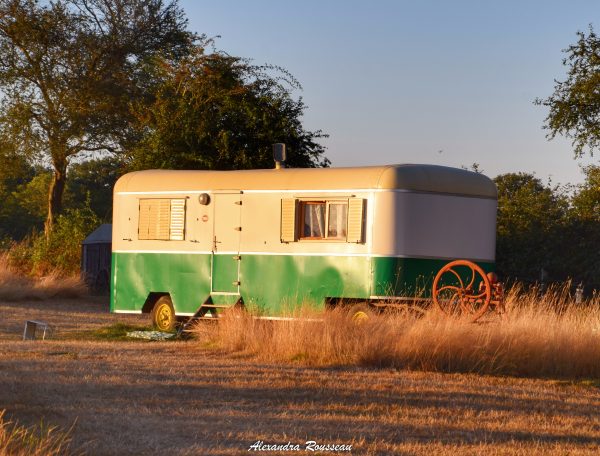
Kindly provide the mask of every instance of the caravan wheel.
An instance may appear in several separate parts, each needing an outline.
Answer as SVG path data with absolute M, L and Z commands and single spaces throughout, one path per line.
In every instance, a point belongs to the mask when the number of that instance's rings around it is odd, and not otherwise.
M 373 311 L 367 303 L 360 303 L 356 304 L 349 308 L 348 313 L 348 317 L 352 323 L 357 324 L 362 324 L 366 322 L 373 317 Z
M 177 320 L 170 296 L 161 296 L 154 306 L 152 313 L 152 318 L 153 326 L 158 330 L 167 332 L 174 330 Z

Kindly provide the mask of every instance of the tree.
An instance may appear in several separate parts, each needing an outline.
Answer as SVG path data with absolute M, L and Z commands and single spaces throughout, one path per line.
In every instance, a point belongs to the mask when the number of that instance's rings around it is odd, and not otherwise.
M 589 287 L 600 289 L 600 237 L 600 166 L 588 166 L 583 169 L 586 178 L 583 184 L 578 187 L 571 200 L 571 209 L 569 213 L 568 230 L 565 234 L 565 247 L 563 257 L 565 265 L 569 270 L 571 275 L 575 280 L 580 281 Z
M 563 230 L 569 202 L 563 195 L 559 194 L 558 189 L 543 185 L 541 181 L 533 175 L 524 173 L 509 173 L 498 176 L 494 179 L 498 189 L 497 252 L 497 263 L 499 271 L 506 276 L 523 280 L 534 281 L 540 279 L 540 272 L 543 268 L 555 278 L 561 278 L 564 269 L 561 265 L 561 258 L 565 255 L 562 250 Z
M 578 41 L 564 50 L 567 55 L 563 60 L 563 65 L 567 67 L 567 78 L 563 81 L 555 80 L 554 94 L 544 99 L 536 99 L 535 104 L 549 107 L 549 113 L 545 120 L 545 128 L 549 130 L 548 138 L 552 139 L 559 134 L 571 139 L 574 147 L 576 157 L 582 156 L 587 147 L 591 155 L 600 144 L 600 40 L 590 24 L 589 33 L 578 32 Z
M 48 193 L 48 211 L 45 226 L 47 235 L 51 230 L 56 217 L 61 210 L 68 163 L 72 157 L 95 152 L 121 152 L 131 138 L 129 101 L 145 97 L 146 76 L 143 70 L 147 61 L 160 52 L 176 58 L 187 53 L 195 37 L 185 30 L 186 20 L 175 1 L 165 4 L 163 0 L 56 0 L 52 2 L 41 2 L 37 0 L 5 0 L 0 3 L 0 125 L 4 133 L 14 141 L 20 154 L 41 160 L 51 165 L 53 174 Z
M 0 135 L 0 169 L 2 172 L 0 175 L 0 192 L 5 191 L 12 191 L 19 184 L 23 183 L 31 178 L 33 174 L 33 168 L 27 158 L 18 153 L 15 146 L 9 138 Z
M 20 208 L 15 194 L 35 176 L 35 170 L 25 157 L 17 153 L 9 138 L 0 138 L 0 170 L 2 171 L 0 175 L 0 200 L 2 203 L 0 206 L 0 241 L 7 239 L 21 238 L 34 222 L 35 217 L 32 217 L 29 212 Z
M 112 216 L 112 190 L 117 179 L 126 172 L 125 163 L 117 156 L 111 156 L 98 159 L 94 159 L 78 163 L 72 163 L 69 167 L 68 174 L 69 178 L 65 194 L 65 207 L 76 209 L 83 209 L 89 206 L 99 219 L 110 223 Z
M 600 223 L 600 166 L 591 165 L 583 168 L 584 173 L 586 178 L 583 184 L 579 186 L 572 199 L 573 209 L 579 219 L 590 220 Z
M 288 165 L 294 167 L 309 167 L 328 166 L 329 160 L 323 156 L 324 149 L 316 140 L 327 136 L 320 131 L 307 131 L 303 127 L 300 119 L 305 108 L 302 99 L 293 100 L 291 90 L 300 86 L 292 76 L 278 68 L 253 66 L 248 60 L 218 52 L 205 53 L 205 47 L 197 46 L 189 56 L 176 62 L 163 57 L 157 59 L 148 71 L 156 82 L 152 90 L 155 101 L 148 107 L 140 103 L 135 110 L 143 138 L 138 147 L 131 150 L 130 158 L 133 168 L 240 169 L 273 167 L 272 143 L 286 142 L 288 153 Z

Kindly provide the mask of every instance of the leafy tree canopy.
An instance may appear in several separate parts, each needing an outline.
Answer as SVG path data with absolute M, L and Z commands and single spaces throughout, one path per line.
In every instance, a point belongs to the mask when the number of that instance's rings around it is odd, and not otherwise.
M 0 169 L 2 172 L 0 175 L 0 194 L 14 190 L 17 185 L 25 182 L 33 177 L 33 168 L 29 160 L 24 156 L 18 153 L 13 143 L 8 138 L 0 136 Z
M 154 101 L 149 108 L 144 104 L 138 104 L 135 110 L 143 140 L 130 153 L 132 168 L 236 169 L 273 167 L 272 143 L 283 142 L 287 145 L 288 165 L 294 167 L 309 167 L 328 166 L 329 160 L 323 156 L 324 148 L 316 140 L 327 136 L 320 131 L 308 131 L 303 128 L 301 119 L 305 106 L 301 98 L 295 101 L 290 92 L 300 86 L 293 77 L 280 68 L 254 65 L 248 60 L 218 52 L 205 53 L 205 46 L 197 46 L 189 56 L 177 61 L 162 57 L 157 58 L 148 70 L 152 73 Z
M 548 271 L 563 270 L 556 263 L 563 255 L 559 250 L 561 234 L 568 208 L 568 199 L 556 189 L 545 185 L 535 176 L 525 173 L 507 173 L 494 178 L 498 190 L 497 249 L 497 264 L 500 271 L 507 276 L 527 280 L 538 280 L 542 268 Z
M 68 173 L 69 177 L 65 194 L 65 203 L 68 208 L 79 209 L 85 209 L 88 204 L 99 220 L 110 223 L 112 219 L 112 190 L 117 179 L 127 171 L 121 158 L 113 155 L 101 158 L 89 160 L 78 163 L 72 163 L 69 167 Z M 88 194 L 89 201 L 85 200 Z
M 600 144 L 600 39 L 590 24 L 588 33 L 578 32 L 578 41 L 564 50 L 566 56 L 563 60 L 563 65 L 567 67 L 567 78 L 563 81 L 555 81 L 554 93 L 547 98 L 534 100 L 536 104 L 544 106 L 550 110 L 545 122 L 545 128 L 549 130 L 548 138 L 552 139 L 559 134 L 571 139 L 574 147 L 576 157 L 582 156 L 587 148 L 592 155 Z
M 146 61 L 159 52 L 175 57 L 186 53 L 195 36 L 186 31 L 186 19 L 176 2 L 166 3 L 162 0 L 56 0 L 49 2 L 34 0 L 5 0 L 0 3 L 0 124 L 3 135 L 10 137 L 20 154 L 40 159 L 52 166 L 53 176 L 49 189 L 46 231 L 50 232 L 56 216 L 61 210 L 67 166 L 71 157 L 95 151 L 120 151 L 131 137 L 129 122 L 129 102 L 145 95 L 146 76 L 144 69 Z
M 589 165 L 583 169 L 586 178 L 584 183 L 577 190 L 572 199 L 573 209 L 579 218 L 589 220 L 600 222 L 600 166 Z

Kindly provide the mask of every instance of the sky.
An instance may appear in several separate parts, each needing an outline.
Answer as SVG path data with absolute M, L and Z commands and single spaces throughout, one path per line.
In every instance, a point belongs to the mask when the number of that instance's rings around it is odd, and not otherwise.
M 575 160 L 570 140 L 561 137 L 548 142 L 543 125 L 548 110 L 532 103 L 537 97 L 544 98 L 552 94 L 555 79 L 564 80 L 563 49 L 577 41 L 576 31 L 587 31 L 591 23 L 600 32 L 600 5 L 599 1 L 511 0 L 399 1 L 307 0 L 293 2 L 282 0 L 222 0 L 218 1 L 180 0 L 192 30 L 217 38 L 216 47 L 230 54 L 253 59 L 253 63 L 281 65 L 300 81 L 303 90 L 294 92 L 294 97 L 302 97 L 307 107 L 302 121 L 307 130 L 322 130 L 330 136 L 320 142 L 327 147 L 326 155 L 335 167 L 403 163 L 427 163 L 461 167 L 477 163 L 486 175 L 493 177 L 502 173 L 524 171 L 556 184 L 577 184 L 583 180 L 581 165 L 600 162 L 600 156 Z

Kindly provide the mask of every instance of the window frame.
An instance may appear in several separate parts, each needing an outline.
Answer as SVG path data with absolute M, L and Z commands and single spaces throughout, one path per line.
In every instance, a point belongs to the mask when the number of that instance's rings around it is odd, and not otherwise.
M 330 199 L 326 198 L 317 198 L 313 199 L 298 199 L 298 215 L 296 219 L 297 240 L 299 242 L 337 242 L 346 243 L 348 238 L 348 210 L 349 206 L 348 199 L 342 198 L 334 198 Z M 312 205 L 325 205 L 325 207 L 323 237 L 308 236 L 304 236 L 304 225 L 306 214 L 306 207 Z M 345 228 L 346 232 L 344 236 L 329 237 L 330 210 L 330 204 L 337 204 L 345 207 L 345 212 L 346 224 Z

